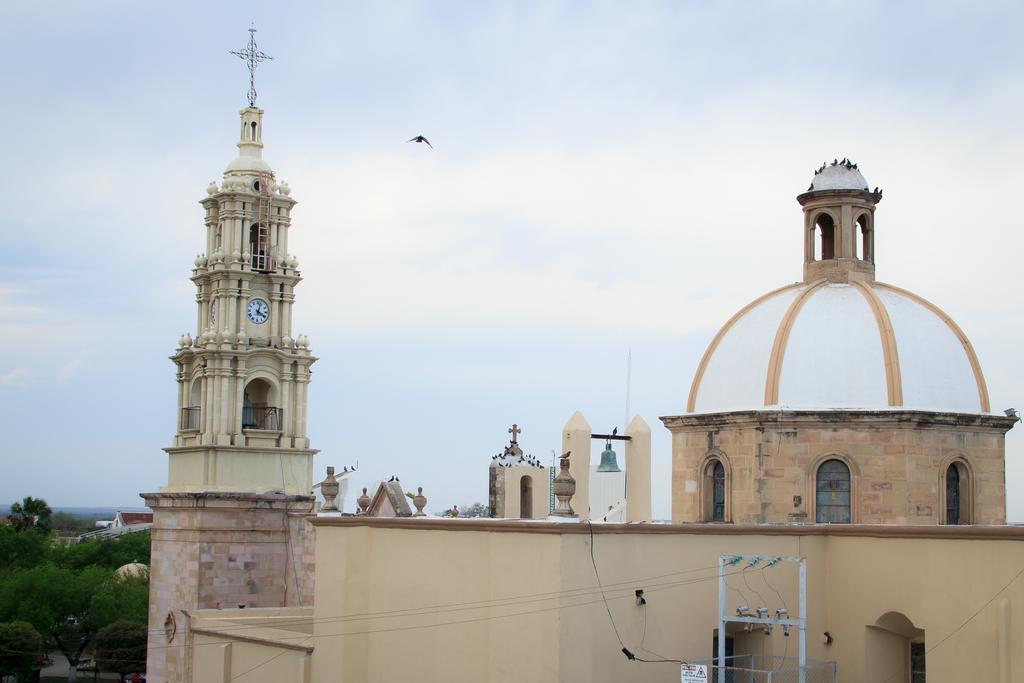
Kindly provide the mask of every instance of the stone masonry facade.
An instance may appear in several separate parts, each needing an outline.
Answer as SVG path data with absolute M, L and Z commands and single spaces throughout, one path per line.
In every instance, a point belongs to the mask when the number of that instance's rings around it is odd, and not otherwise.
M 314 498 L 305 496 L 210 493 L 156 493 L 142 495 L 154 513 L 151 558 L 151 591 L 149 607 L 148 679 L 160 683 L 186 680 L 184 649 L 189 610 L 214 608 L 312 606 L 314 574 L 314 530 L 306 517 L 313 511 Z
M 672 522 L 679 523 L 711 521 L 709 499 L 712 485 L 708 465 L 720 460 L 725 470 L 725 523 L 786 523 L 815 522 L 816 469 L 828 459 L 839 459 L 849 466 L 851 483 L 851 523 L 869 524 L 933 525 L 944 523 L 946 469 L 955 463 L 963 473 L 964 523 L 988 525 L 1005 524 L 1004 436 L 1017 419 L 999 416 L 915 411 L 776 411 L 770 410 L 688 415 L 660 418 L 672 433 Z

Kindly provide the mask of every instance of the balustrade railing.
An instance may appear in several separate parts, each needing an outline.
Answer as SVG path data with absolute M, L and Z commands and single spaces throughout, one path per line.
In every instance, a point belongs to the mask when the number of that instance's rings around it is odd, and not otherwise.
M 200 426 L 200 407 L 186 407 L 182 409 L 182 415 L 181 430 L 199 430 Z
M 242 416 L 242 428 L 278 431 L 280 431 L 283 420 L 283 410 L 277 407 L 257 406 L 244 406 Z

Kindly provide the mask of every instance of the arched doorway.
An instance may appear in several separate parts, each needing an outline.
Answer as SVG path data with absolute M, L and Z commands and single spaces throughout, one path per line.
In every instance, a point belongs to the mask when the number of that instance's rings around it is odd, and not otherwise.
M 865 671 L 874 672 L 873 679 L 904 683 L 925 683 L 925 631 L 915 626 L 909 618 L 898 612 L 887 612 L 877 619 L 875 623 L 867 626 L 865 642 Z

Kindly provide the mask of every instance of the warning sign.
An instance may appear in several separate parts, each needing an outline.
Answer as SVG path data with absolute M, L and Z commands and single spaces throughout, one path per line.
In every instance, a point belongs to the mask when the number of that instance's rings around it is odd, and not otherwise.
M 681 683 L 708 683 L 707 669 L 706 665 L 681 664 Z

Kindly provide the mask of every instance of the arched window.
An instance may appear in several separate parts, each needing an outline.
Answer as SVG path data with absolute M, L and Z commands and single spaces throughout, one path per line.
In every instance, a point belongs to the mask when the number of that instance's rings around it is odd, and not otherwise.
M 257 378 L 249 382 L 246 386 L 243 393 L 242 420 L 242 427 L 250 429 L 273 430 L 280 430 L 280 409 L 272 405 L 273 397 L 273 387 L 265 380 Z
M 257 223 L 250 226 L 250 252 L 251 266 L 254 270 L 261 271 L 268 271 L 270 263 L 269 254 L 269 234 L 267 228 L 261 224 Z
M 857 219 L 857 230 L 858 234 L 855 238 L 855 242 L 856 258 L 863 260 L 873 262 L 873 237 L 868 214 L 861 214 Z
M 815 511 L 817 523 L 838 523 L 847 524 L 851 522 L 851 480 L 850 471 L 845 463 L 837 459 L 830 459 L 822 463 L 818 469 L 816 476 L 816 492 Z
M 815 220 L 815 231 L 819 233 L 819 238 L 820 250 L 818 253 L 819 260 L 830 260 L 835 258 L 835 226 L 832 217 L 827 213 L 820 213 Z
M 192 383 L 190 393 L 189 405 L 183 408 L 182 425 L 182 430 L 199 430 L 200 426 L 202 378 L 197 376 Z
M 945 491 L 944 520 L 945 524 L 953 525 L 968 524 L 972 523 L 970 511 L 971 498 L 970 491 L 970 475 L 966 466 L 962 461 L 956 460 L 948 465 L 945 472 Z
M 726 480 L 725 467 L 719 459 L 713 458 L 705 465 L 703 492 L 704 496 L 703 507 L 703 521 L 718 522 L 724 522 L 726 518 Z
M 523 475 L 520 480 L 520 518 L 525 519 L 532 519 L 532 477 L 528 475 Z
M 256 122 L 253 122 L 249 125 L 251 125 L 251 140 L 255 142 L 256 140 L 257 142 L 257 126 Z

